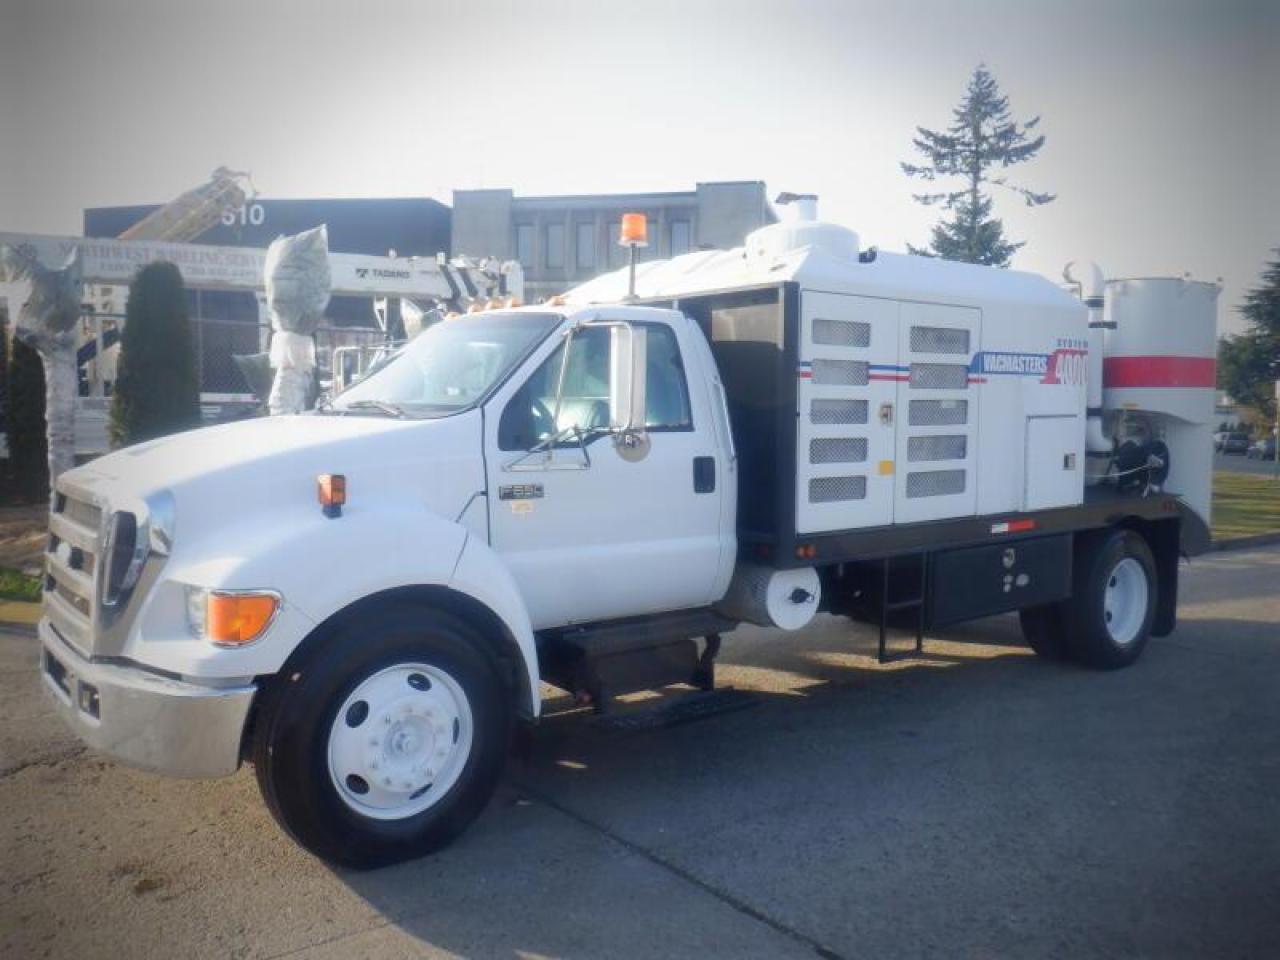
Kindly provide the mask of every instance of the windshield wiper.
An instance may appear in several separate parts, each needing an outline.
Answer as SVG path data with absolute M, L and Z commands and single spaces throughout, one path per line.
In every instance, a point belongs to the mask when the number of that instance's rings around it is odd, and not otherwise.
M 407 415 L 401 407 L 386 401 L 369 399 L 353 401 L 339 408 L 335 407 L 334 410 L 339 411 L 366 410 L 376 410 L 394 418 L 405 418 Z

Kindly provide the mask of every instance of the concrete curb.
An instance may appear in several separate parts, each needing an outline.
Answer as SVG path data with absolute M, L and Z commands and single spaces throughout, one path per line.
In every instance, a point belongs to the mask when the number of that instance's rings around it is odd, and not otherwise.
M 1280 531 L 1255 535 L 1210 541 L 1210 552 L 1232 551 L 1276 544 L 1280 543 Z
M 32 602 L 10 601 L 0 600 L 0 627 L 9 628 L 27 628 L 33 630 L 41 615 L 41 604 Z

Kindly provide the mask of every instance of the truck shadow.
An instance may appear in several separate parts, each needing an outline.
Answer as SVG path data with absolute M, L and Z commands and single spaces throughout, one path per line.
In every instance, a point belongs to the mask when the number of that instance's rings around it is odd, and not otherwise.
M 1228 847 L 1213 853 L 1161 853 L 1148 835 L 1129 842 L 1104 819 L 1048 844 L 1027 809 L 1094 802 L 1100 768 L 1126 780 L 1123 790 L 1159 800 L 1177 787 L 1136 759 L 1142 752 L 1177 752 L 1228 721 L 1231 704 L 1246 701 L 1280 721 L 1280 706 L 1260 707 L 1280 675 L 1280 647 L 1271 622 L 1189 619 L 1171 644 L 1157 641 L 1131 670 L 1103 674 L 1041 661 L 1021 646 L 1016 619 L 1005 617 L 951 629 L 927 640 L 924 658 L 882 666 L 874 661 L 875 632 L 833 619 L 795 637 L 747 629 L 726 637 L 719 679 L 749 694 L 753 707 L 662 729 L 620 729 L 581 713 L 552 712 L 536 729 L 490 808 L 457 844 L 432 858 L 341 878 L 411 940 L 470 956 L 782 955 L 838 936 L 880 931 L 891 952 L 896 899 L 965 876 L 974 890 L 916 910 L 952 910 L 957 896 L 979 916 L 996 908 L 1016 872 L 1021 907 L 1046 925 L 1084 922 L 1098 892 L 1083 878 L 1053 874 L 1097 838 L 1094 857 L 1161 871 L 1191 866 L 1215 879 L 1194 882 L 1195 895 L 1220 901 L 1226 886 L 1241 894 Z M 742 902 L 771 917 L 806 917 L 829 934 L 785 935 L 735 906 Z M 1171 944 L 1185 924 L 1175 898 L 1159 908 L 1143 907 Z M 1206 687 L 1226 695 L 1205 702 Z M 1246 915 L 1259 896 L 1246 892 Z M 1194 719 L 1184 706 L 1198 701 Z

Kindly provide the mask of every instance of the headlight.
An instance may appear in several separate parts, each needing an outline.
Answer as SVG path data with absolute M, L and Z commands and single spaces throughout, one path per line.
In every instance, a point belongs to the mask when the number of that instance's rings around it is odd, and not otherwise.
M 194 636 L 205 639 L 218 646 L 236 647 L 251 643 L 263 635 L 279 611 L 282 597 L 274 591 L 227 591 L 188 586 L 186 590 L 186 605 L 188 628 Z
M 104 606 L 113 607 L 136 584 L 149 549 L 146 537 L 139 537 L 137 517 L 130 511 L 115 511 L 108 519 L 102 550 L 105 566 L 101 578 L 101 598 Z

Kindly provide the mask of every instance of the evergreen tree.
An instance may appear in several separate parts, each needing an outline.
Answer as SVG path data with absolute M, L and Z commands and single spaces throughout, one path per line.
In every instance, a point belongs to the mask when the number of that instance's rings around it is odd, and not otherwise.
M 1273 260 L 1264 267 L 1261 284 L 1247 293 L 1239 312 L 1245 319 L 1247 326 L 1243 334 L 1223 337 L 1219 342 L 1218 385 L 1238 403 L 1259 410 L 1269 421 L 1275 417 L 1275 382 L 1280 379 L 1280 260 Z M 1272 251 L 1280 255 L 1280 247 Z
M 1020 195 L 1029 207 L 1049 203 L 1056 197 L 1012 184 L 1000 171 L 1032 159 L 1044 145 L 1044 135 L 1030 137 L 1041 119 L 1038 115 L 1022 125 L 1011 119 L 1009 103 L 985 65 L 979 65 L 971 76 L 961 103 L 953 110 L 953 122 L 945 132 L 918 127 L 913 144 L 927 162 L 920 165 L 901 163 L 907 175 L 933 184 L 941 178 L 959 178 L 963 184 L 956 190 L 912 195 L 916 201 L 929 206 L 939 204 L 951 214 L 933 228 L 930 248 L 907 247 L 911 253 L 985 265 L 1008 266 L 1013 254 L 1025 244 L 1006 239 L 1002 221 L 992 217 L 992 201 L 988 186 L 999 186 Z
M 46 385 L 42 360 L 38 351 L 14 336 L 10 342 L 10 351 L 7 382 L 8 394 L 6 403 L 10 476 L 14 492 L 24 498 L 40 499 L 47 495 L 49 488 L 45 411 Z
M 112 400 L 110 426 L 112 445 L 119 446 L 138 443 L 197 426 L 200 420 L 198 379 L 193 334 L 187 308 L 184 285 L 178 268 L 170 262 L 154 262 L 139 269 L 130 284 L 125 326 L 121 335 L 118 374 Z

